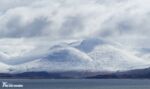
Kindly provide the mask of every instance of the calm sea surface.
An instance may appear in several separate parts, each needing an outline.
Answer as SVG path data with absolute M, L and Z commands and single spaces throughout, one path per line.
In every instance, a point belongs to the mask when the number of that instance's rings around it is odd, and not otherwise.
M 0 89 L 150 89 L 150 80 L 147 79 L 143 80 L 122 79 L 57 79 L 59 80 L 51 79 L 38 79 L 34 80 L 26 79 L 0 79 L 1 85 Z M 2 81 L 3 82 L 4 82 L 8 84 L 12 84 L 17 85 L 21 84 L 24 86 L 21 88 L 10 88 L 2 87 L 3 85 Z

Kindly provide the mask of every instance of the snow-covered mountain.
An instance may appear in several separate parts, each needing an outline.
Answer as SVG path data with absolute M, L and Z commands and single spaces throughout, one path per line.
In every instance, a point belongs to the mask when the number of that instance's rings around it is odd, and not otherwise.
M 68 42 L 64 41 L 62 43 L 60 42 L 51 46 L 48 48 L 42 48 L 44 49 L 40 54 L 40 55 L 32 53 L 35 49 L 28 52 L 31 54 L 26 57 L 21 57 L 24 56 L 18 57 L 19 63 L 15 62 L 18 59 L 14 60 L 13 61 L 14 56 L 12 59 L 7 55 L 3 53 L 0 54 L 0 66 L 3 66 L 3 69 L 0 70 L 2 72 L 18 73 L 36 71 L 56 72 L 71 71 L 82 71 L 97 72 L 114 71 L 112 72 L 119 71 L 123 71 L 137 69 L 141 69 L 150 67 L 150 65 L 149 67 L 150 62 L 139 57 L 135 55 L 131 52 L 114 42 L 107 40 L 96 38 L 85 38 L 87 39 L 82 39 Z M 8 58 L 13 62 L 9 63 L 5 62 L 6 61 L 2 60 Z M 25 59 L 29 61 L 24 61 Z
M 101 70 L 107 70 L 111 71 L 110 70 L 114 71 L 119 70 L 129 70 L 138 68 L 147 67 L 149 63 L 141 58 L 138 57 L 131 52 L 125 49 L 125 47 L 121 47 L 123 46 L 116 44 L 118 43 L 114 43 L 110 41 L 108 41 L 101 39 L 95 38 L 97 39 L 93 38 L 89 38 L 91 39 L 86 39 L 82 41 L 79 45 L 75 46 L 78 49 L 84 52 L 93 59 L 93 61 L 98 71 L 99 69 L 97 68 L 101 68 Z
M 150 29 L 149 31 L 150 25 L 150 13 L 149 15 L 150 9 L 149 0 L 22 0 L 0 0 L 0 73 L 11 73 L 34 72 L 42 71 L 47 72 L 57 72 L 72 71 L 101 72 L 101 73 L 132 70 L 137 69 L 142 69 L 150 67 Z

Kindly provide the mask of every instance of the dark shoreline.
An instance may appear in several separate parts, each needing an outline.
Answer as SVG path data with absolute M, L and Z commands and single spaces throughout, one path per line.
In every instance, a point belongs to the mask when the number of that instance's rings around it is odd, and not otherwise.
M 51 73 L 43 71 L 37 72 L 27 72 L 14 74 L 8 73 L 0 73 L 0 79 L 150 79 L 150 68 L 145 68 L 147 69 L 141 69 L 133 70 L 122 72 L 113 72 L 115 73 L 109 72 L 104 72 L 106 73 L 98 72 L 80 72 L 82 71 L 78 72 L 80 71 L 76 72 L 78 71 L 74 72 L 73 71 L 67 72 L 51 72 Z

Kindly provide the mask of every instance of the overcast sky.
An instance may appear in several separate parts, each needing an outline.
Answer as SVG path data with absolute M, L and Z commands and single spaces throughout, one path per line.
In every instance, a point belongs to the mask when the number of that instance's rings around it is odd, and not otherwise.
M 149 27 L 150 6 L 148 4 L 150 1 L 148 0 L 93 0 L 92 1 L 86 0 L 34 0 L 1 0 L 0 3 L 0 38 L 18 38 L 22 37 L 24 38 L 49 36 L 53 39 L 54 38 L 76 38 L 94 36 L 107 37 L 122 36 L 122 37 L 127 35 L 130 36 L 135 36 L 141 38 L 149 36 L 150 32 Z

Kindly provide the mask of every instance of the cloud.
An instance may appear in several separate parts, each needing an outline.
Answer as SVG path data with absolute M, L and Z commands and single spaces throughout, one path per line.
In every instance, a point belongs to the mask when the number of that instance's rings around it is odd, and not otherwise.
M 80 0 L 75 1 L 71 0 L 72 1 L 66 0 L 59 0 L 53 1 L 55 0 L 49 1 L 47 0 L 43 1 L 35 0 L 31 2 L 27 0 L 28 1 L 21 2 L 17 0 L 13 0 L 18 3 L 14 4 L 13 2 L 9 7 L 11 8 L 6 8 L 9 6 L 3 6 L 1 7 L 5 8 L 5 12 L 1 16 L 1 20 L 5 21 L 0 23 L 3 24 L 0 28 L 0 37 L 33 37 L 38 35 L 41 36 L 50 36 L 58 38 L 68 37 L 66 38 L 75 37 L 86 37 L 90 35 L 93 35 L 98 32 L 101 33 L 103 30 L 103 23 L 108 19 L 113 16 L 115 12 L 117 12 L 116 8 L 118 4 L 118 2 L 114 1 L 115 2 L 102 1 L 104 0 L 99 1 L 95 0 L 96 1 L 85 1 L 87 0 L 79 1 Z M 11 3 L 6 1 L 1 1 L 2 3 L 6 4 Z M 107 3 L 112 3 L 115 5 L 109 4 Z
M 140 36 L 145 36 L 145 30 L 148 37 L 149 33 L 149 12 L 148 7 L 147 5 L 143 5 L 144 2 L 148 2 L 145 0 L 141 4 L 141 0 L 136 1 L 134 0 L 130 1 L 126 0 L 115 0 L 111 1 L 105 0 L 99 0 L 89 1 L 85 0 L 81 1 L 77 0 L 76 1 L 72 0 L 55 0 L 57 1 L 51 0 L 52 1 L 45 0 L 43 1 L 35 0 L 31 2 L 27 0 L 28 1 L 21 2 L 18 0 L 14 0 L 16 3 L 5 1 L 0 1 L 5 4 L 9 4 L 10 2 L 10 6 L 6 5 L 1 7 L 5 8 L 5 12 L 1 14 L 0 19 L 4 21 L 0 23 L 1 24 L 0 31 L 0 37 L 24 37 L 45 36 L 50 36 L 53 38 L 75 38 L 73 37 L 79 38 L 91 36 L 109 37 L 116 36 L 120 36 L 128 34 L 134 34 Z M 11 8 L 6 8 L 9 7 Z
M 29 23 L 28 23 L 24 25 L 21 24 L 21 19 L 19 18 L 13 18 L 7 23 L 6 27 L 7 25 L 7 30 L 5 30 L 5 32 L 0 34 L 1 36 L 10 37 L 29 37 L 36 36 L 40 36 L 43 30 L 45 29 L 49 22 L 45 20 L 47 19 L 43 18 L 39 18 L 34 20 L 33 22 Z
M 94 36 L 98 37 L 107 38 L 111 38 L 113 41 L 113 38 L 121 38 L 121 39 L 130 37 L 131 39 L 135 37 L 139 39 L 144 38 L 148 38 L 150 33 L 149 26 L 149 9 L 148 0 L 113 0 L 112 1 L 108 0 L 95 0 L 91 1 L 85 0 L 75 0 L 77 1 L 71 0 L 42 0 L 44 1 L 38 0 L 32 0 L 34 1 L 26 0 L 27 1 L 14 0 L 10 1 L 6 0 L 1 0 L 0 3 L 1 3 L 0 20 L 1 20 L 0 25 L 0 38 L 20 38 L 43 37 L 47 37 L 48 39 L 52 39 L 81 38 Z

